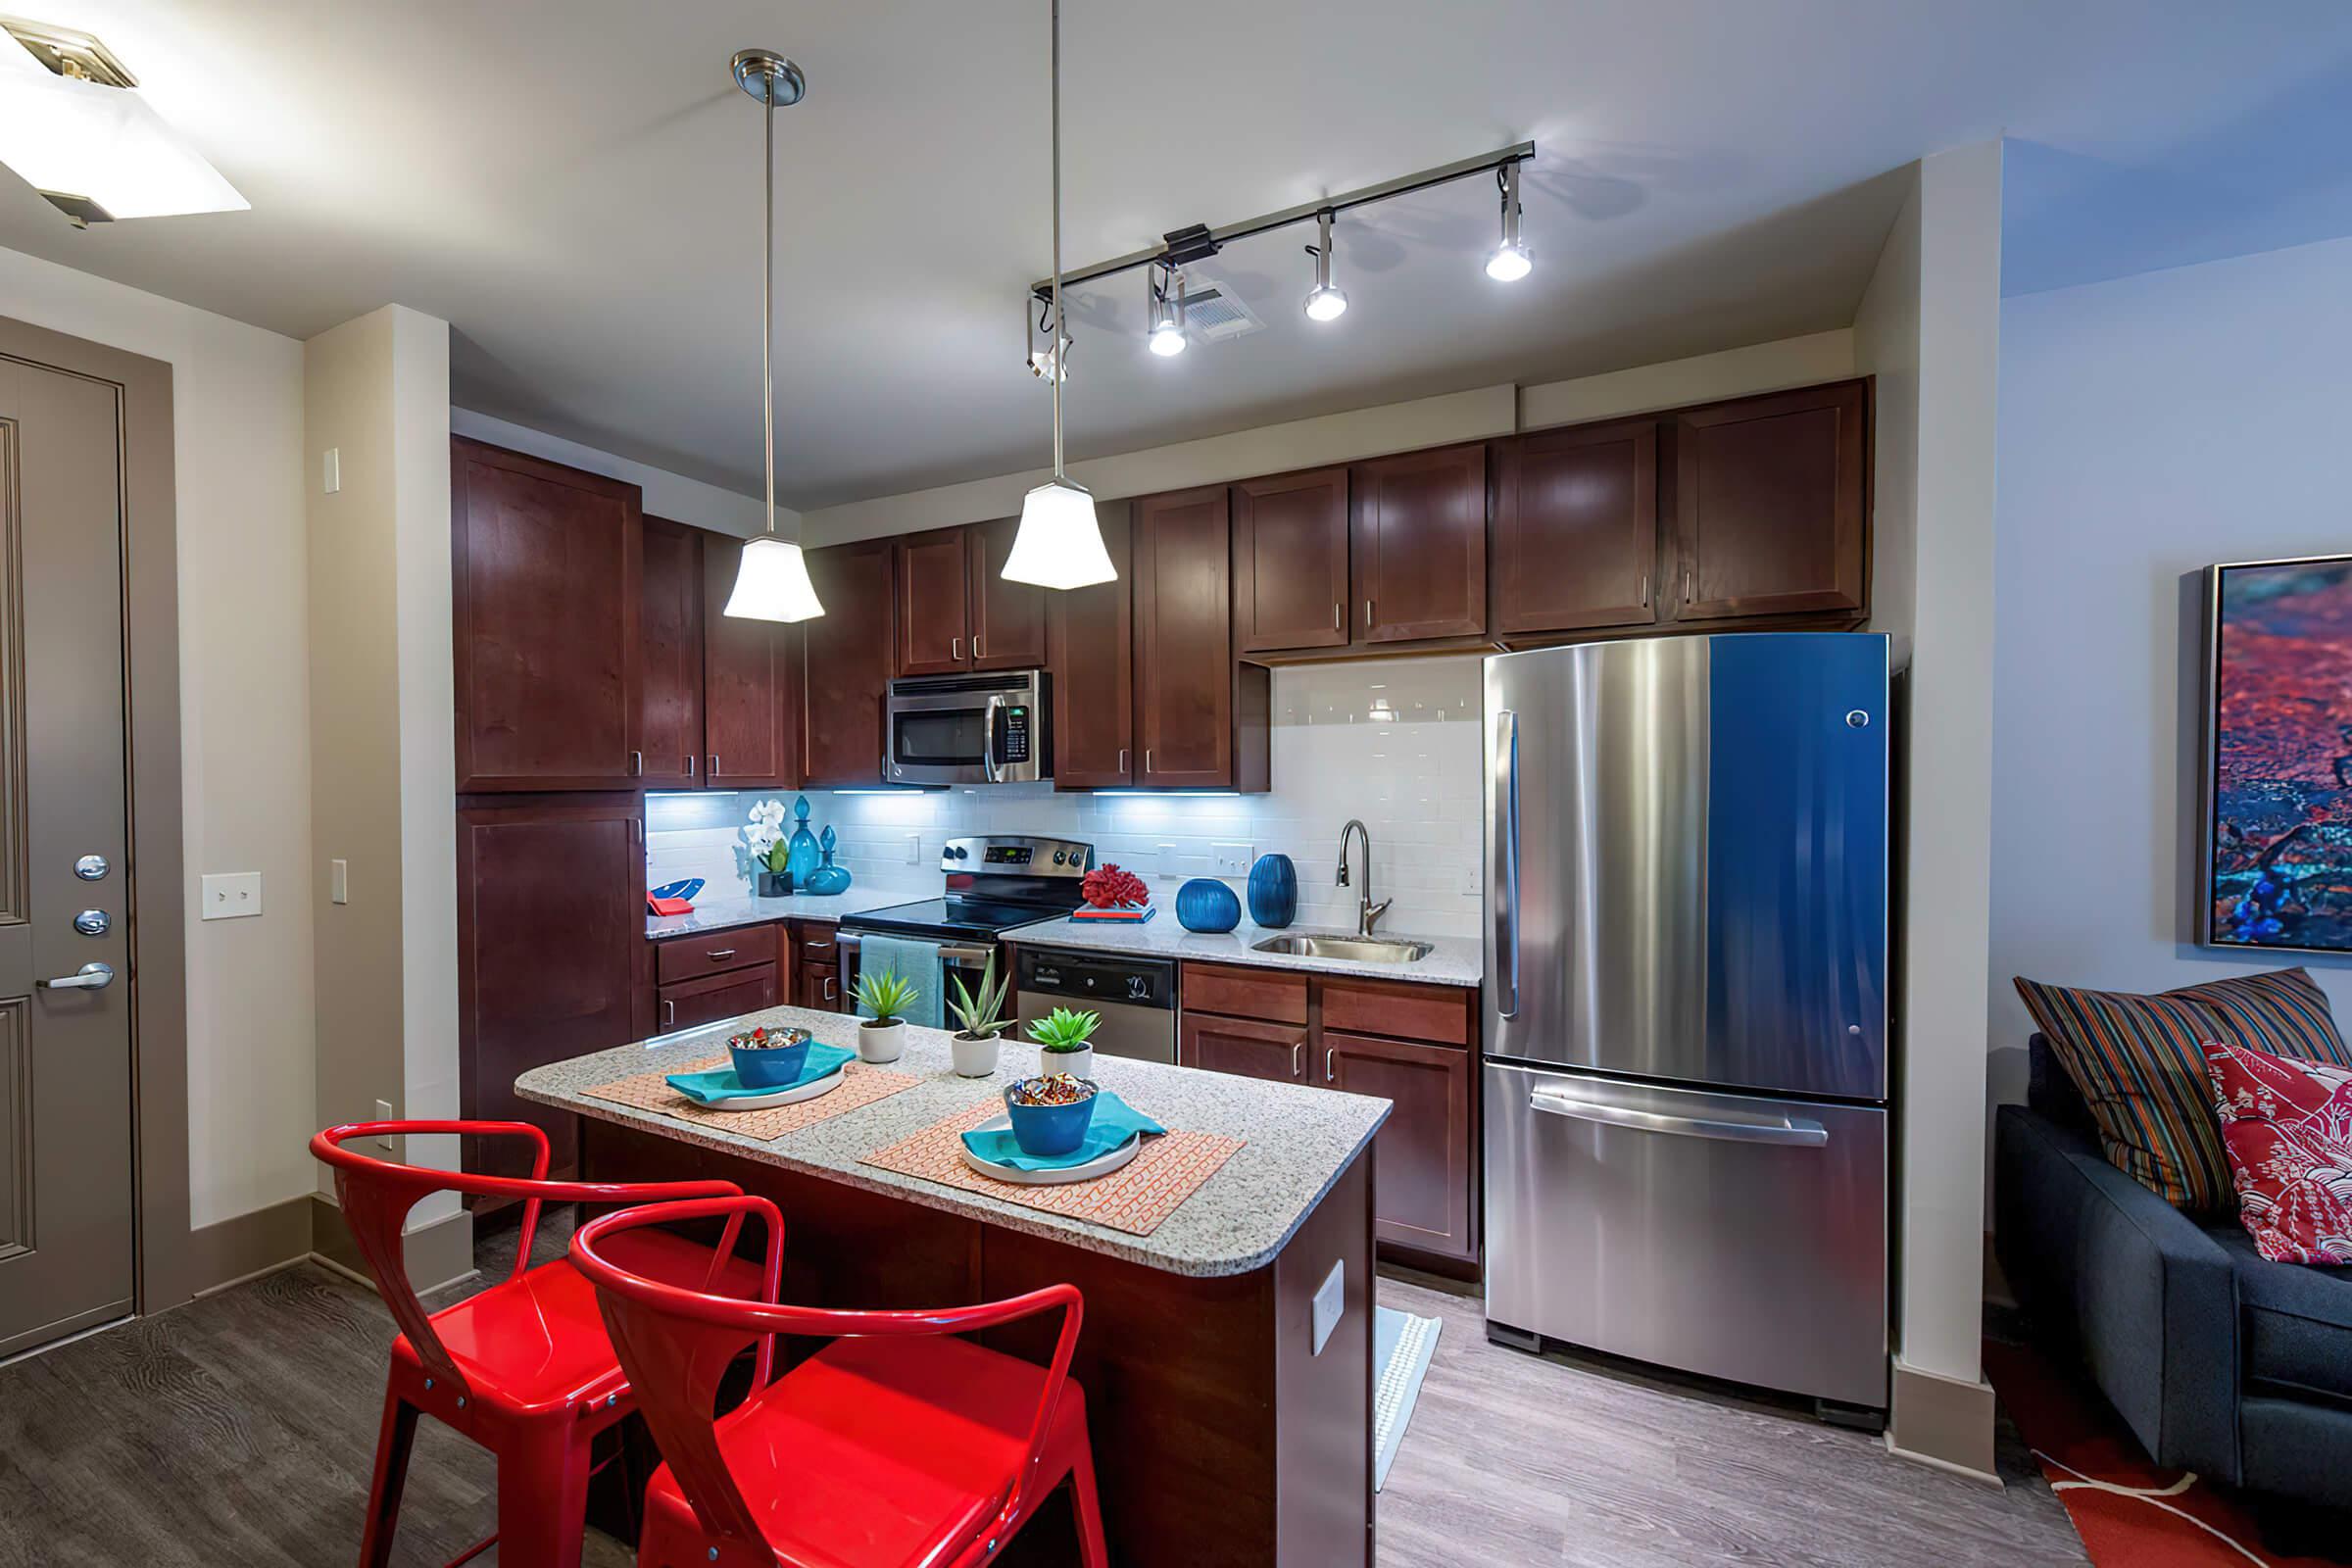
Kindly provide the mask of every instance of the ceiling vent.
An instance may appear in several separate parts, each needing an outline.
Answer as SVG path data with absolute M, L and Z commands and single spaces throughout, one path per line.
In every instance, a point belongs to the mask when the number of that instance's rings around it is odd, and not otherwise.
M 1214 286 L 1188 289 L 1185 298 L 1184 325 L 1188 336 L 1200 342 L 1223 342 L 1263 331 L 1264 324 L 1238 296 Z

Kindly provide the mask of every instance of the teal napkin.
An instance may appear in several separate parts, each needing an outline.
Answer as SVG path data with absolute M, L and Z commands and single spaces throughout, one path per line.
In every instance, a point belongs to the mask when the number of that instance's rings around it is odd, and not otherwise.
M 812 1041 L 802 1071 L 792 1084 L 763 1088 L 742 1086 L 731 1065 L 694 1072 L 667 1075 L 664 1082 L 688 1098 L 704 1105 L 718 1105 L 734 1100 L 772 1095 L 829 1076 L 855 1057 L 854 1051 Z
M 1071 1168 L 1105 1155 L 1137 1135 L 1161 1135 L 1167 1130 L 1154 1120 L 1129 1106 L 1115 1092 L 1099 1091 L 1087 1136 L 1075 1152 L 1058 1155 L 1032 1155 L 1021 1150 L 1009 1128 L 963 1132 L 962 1141 L 977 1157 L 990 1162 L 1030 1171 Z

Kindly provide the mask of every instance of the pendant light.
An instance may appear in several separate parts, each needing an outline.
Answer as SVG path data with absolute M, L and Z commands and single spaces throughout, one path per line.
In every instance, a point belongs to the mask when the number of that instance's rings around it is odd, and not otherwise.
M 1067 477 L 1064 470 L 1062 409 L 1063 375 L 1049 377 L 1053 391 L 1054 469 L 1052 480 L 1026 493 L 1013 546 L 1002 573 L 1003 579 L 1058 589 L 1069 589 L 1116 580 L 1117 574 L 1104 545 L 1091 493 Z M 1059 82 L 1060 78 L 1059 0 L 1052 0 L 1053 311 L 1053 343 L 1066 346 L 1060 237 Z
M 732 74 L 744 91 L 763 106 L 763 232 L 761 303 L 765 513 L 765 534 L 745 544 L 734 588 L 722 612 L 726 616 L 791 622 L 821 616 L 824 612 L 808 573 L 801 545 L 775 537 L 775 475 L 772 343 L 773 282 L 773 126 L 775 110 L 798 103 L 805 94 L 805 77 L 797 66 L 772 51 L 751 49 L 736 53 L 731 63 Z

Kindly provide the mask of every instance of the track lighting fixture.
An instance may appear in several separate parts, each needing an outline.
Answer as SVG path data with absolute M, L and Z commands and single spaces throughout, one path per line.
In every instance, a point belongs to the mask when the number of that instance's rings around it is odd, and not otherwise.
M 1521 211 L 1519 187 L 1519 164 L 1514 162 L 1497 171 L 1497 180 L 1501 190 L 1501 242 L 1487 257 L 1485 270 L 1488 277 L 1500 282 L 1509 282 L 1524 278 L 1532 270 L 1532 259 L 1521 234 Z
M 1043 380 L 1058 371 L 1059 379 L 1066 380 L 1068 372 L 1068 353 L 1072 340 L 1063 332 L 1058 337 L 1059 354 L 1055 351 L 1056 328 L 1052 308 L 1046 306 L 1040 318 L 1033 323 L 1030 329 L 1028 362 L 1032 375 Z M 1038 335 L 1041 331 L 1047 335 L 1046 345 L 1040 347 Z
M 1169 267 L 1167 270 L 1167 281 L 1163 283 L 1149 273 L 1151 293 L 1151 321 L 1148 342 L 1152 353 L 1163 358 L 1181 355 L 1188 346 L 1185 324 L 1185 279 L 1181 267 Z
M 1325 321 L 1336 319 L 1348 308 L 1347 294 L 1332 284 L 1332 226 L 1335 214 L 1328 207 L 1318 214 L 1319 244 L 1306 249 L 1315 259 L 1314 284 L 1303 303 L 1304 314 L 1312 320 Z

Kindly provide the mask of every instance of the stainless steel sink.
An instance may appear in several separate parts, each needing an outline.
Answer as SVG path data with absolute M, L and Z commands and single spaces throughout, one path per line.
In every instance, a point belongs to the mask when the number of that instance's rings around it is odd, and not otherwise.
M 1307 956 L 1375 962 L 1407 963 L 1422 960 L 1433 949 L 1430 943 L 1327 935 L 1288 934 L 1264 939 L 1252 945 L 1253 951 Z

